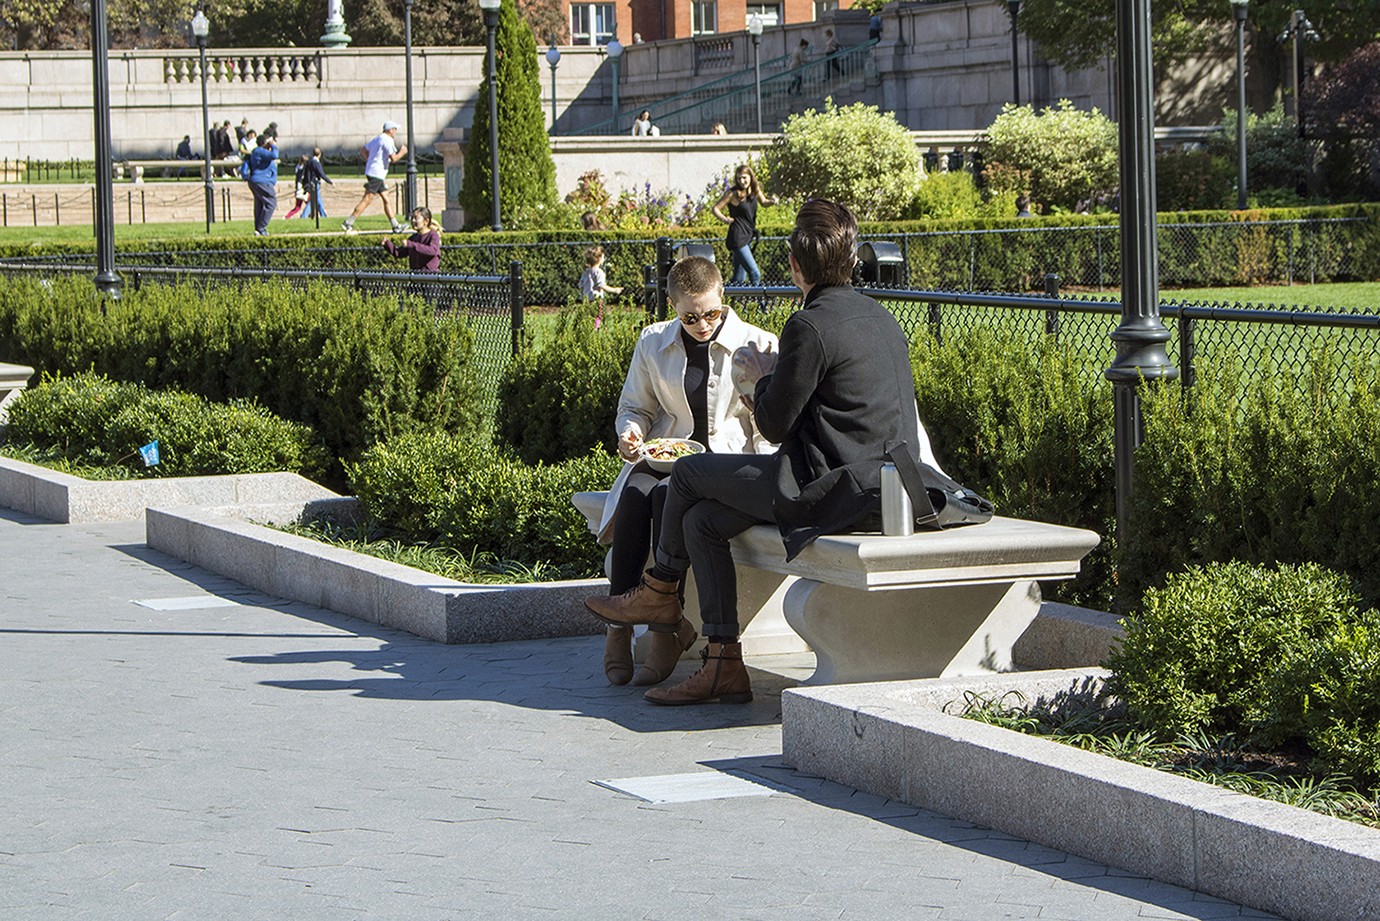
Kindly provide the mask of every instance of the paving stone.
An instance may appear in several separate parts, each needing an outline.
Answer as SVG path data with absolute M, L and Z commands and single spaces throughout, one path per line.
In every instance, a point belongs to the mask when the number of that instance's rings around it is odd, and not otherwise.
M 999 918 L 1086 919 L 1270 917 L 798 772 L 780 760 L 780 691 L 803 671 L 800 661 L 752 660 L 756 699 L 752 705 L 661 710 L 642 702 L 640 689 L 610 687 L 603 681 L 599 637 L 448 647 L 297 602 L 280 600 L 147 549 L 139 522 L 57 526 L 0 509 L 0 624 L 5 666 L 0 675 L 0 918 L 11 919 L 205 919 L 538 918 L 757 919 Z M 768 796 L 653 805 L 597 787 L 593 780 L 723 770 L 787 788 Z M 238 607 L 157 612 L 132 601 L 196 595 L 233 599 Z

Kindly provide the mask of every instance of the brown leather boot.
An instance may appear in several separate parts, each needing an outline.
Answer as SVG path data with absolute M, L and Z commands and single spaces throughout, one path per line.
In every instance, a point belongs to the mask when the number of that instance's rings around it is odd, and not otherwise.
M 689 649 L 698 637 L 697 633 L 688 620 L 682 618 L 677 630 L 673 631 L 650 630 L 651 643 L 647 655 L 630 682 L 637 687 L 659 684 L 672 674 L 683 652 Z
M 600 595 L 586 598 L 585 605 L 594 615 L 614 626 L 629 626 L 642 624 L 675 627 L 683 617 L 677 581 L 662 581 L 645 573 L 640 583 L 629 591 L 617 596 Z
M 632 628 L 608 626 L 606 630 L 606 639 L 603 664 L 607 680 L 613 686 L 627 685 L 633 673 L 632 638 Z
M 711 643 L 703 653 L 704 665 L 686 680 L 670 688 L 653 688 L 644 695 L 649 702 L 664 705 L 686 705 L 718 700 L 724 703 L 746 703 L 753 700 L 749 675 L 743 663 L 741 643 Z

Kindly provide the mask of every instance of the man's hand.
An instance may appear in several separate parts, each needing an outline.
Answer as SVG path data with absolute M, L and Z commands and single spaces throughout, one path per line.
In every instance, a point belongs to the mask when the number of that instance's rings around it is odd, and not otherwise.
M 736 350 L 732 357 L 731 377 L 736 391 L 742 396 L 751 397 L 755 392 L 757 382 L 774 371 L 778 356 L 768 345 L 767 350 L 760 349 L 755 341 L 750 341 L 745 345 Z
M 631 426 L 620 435 L 618 441 L 618 448 L 620 456 L 628 462 L 637 462 L 640 458 L 640 449 L 642 442 L 641 432 Z

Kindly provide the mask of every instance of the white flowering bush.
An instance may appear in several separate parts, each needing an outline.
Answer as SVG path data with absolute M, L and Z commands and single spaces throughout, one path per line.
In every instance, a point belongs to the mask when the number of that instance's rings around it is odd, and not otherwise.
M 889 113 L 881 113 L 876 107 L 858 103 L 839 108 L 829 98 L 821 112 L 813 109 L 791 116 L 763 157 L 770 179 L 769 192 L 798 204 L 812 198 L 825 198 L 847 204 L 861 220 L 893 220 L 904 216 L 914 201 L 921 176 L 920 156 L 909 132 Z
M 1118 185 L 1117 132 L 1115 124 L 1095 108 L 1090 111 L 1078 110 L 1069 100 L 1060 100 L 1057 106 L 1047 107 L 1037 114 L 1031 106 L 1006 106 L 988 129 L 983 141 L 983 155 L 989 171 L 1028 172 L 1032 200 L 1051 210 L 1075 210 L 1079 204 L 1113 191 Z

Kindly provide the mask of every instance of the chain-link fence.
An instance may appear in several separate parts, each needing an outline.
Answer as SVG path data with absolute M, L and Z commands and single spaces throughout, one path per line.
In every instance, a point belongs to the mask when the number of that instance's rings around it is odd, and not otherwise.
M 1065 289 L 1096 291 L 1120 287 L 1120 229 L 1114 224 L 1061 227 L 1020 226 L 981 230 L 951 230 L 867 236 L 869 242 L 894 244 L 898 255 L 887 286 L 906 289 L 1023 293 L 1044 290 L 1044 276 L 1056 273 Z M 1169 223 L 1158 225 L 1159 281 L 1162 288 L 1232 286 L 1372 280 L 1377 271 L 1354 241 L 1368 216 L 1271 221 Z M 561 306 L 576 296 L 587 248 L 602 246 L 611 283 L 625 285 L 641 281 L 641 267 L 654 261 L 656 241 L 650 238 L 599 239 L 572 233 L 557 241 L 459 243 L 450 235 L 442 248 L 442 268 L 454 275 L 502 275 L 515 260 L 524 266 L 528 304 Z M 173 267 L 223 267 L 394 272 L 407 271 L 374 244 L 287 247 L 283 246 L 121 252 L 122 264 Z M 788 238 L 763 235 L 753 247 L 766 284 L 789 284 Z M 722 238 L 686 241 L 709 247 L 727 277 L 732 263 Z M 62 255 L 25 261 L 93 264 L 94 255 Z
M 126 265 L 116 267 L 130 290 L 137 291 L 149 284 L 190 284 L 201 288 L 272 281 L 300 288 L 317 281 L 347 286 L 368 296 L 396 298 L 400 307 L 425 307 L 434 312 L 438 322 L 465 322 L 474 338 L 473 355 L 482 418 L 492 419 L 496 413 L 498 384 L 522 341 L 525 303 L 521 265 L 514 262 L 502 275 L 449 275 L 424 273 L 198 266 Z M 69 274 L 92 271 L 89 266 L 51 263 L 37 264 L 0 263 L 0 274 Z

